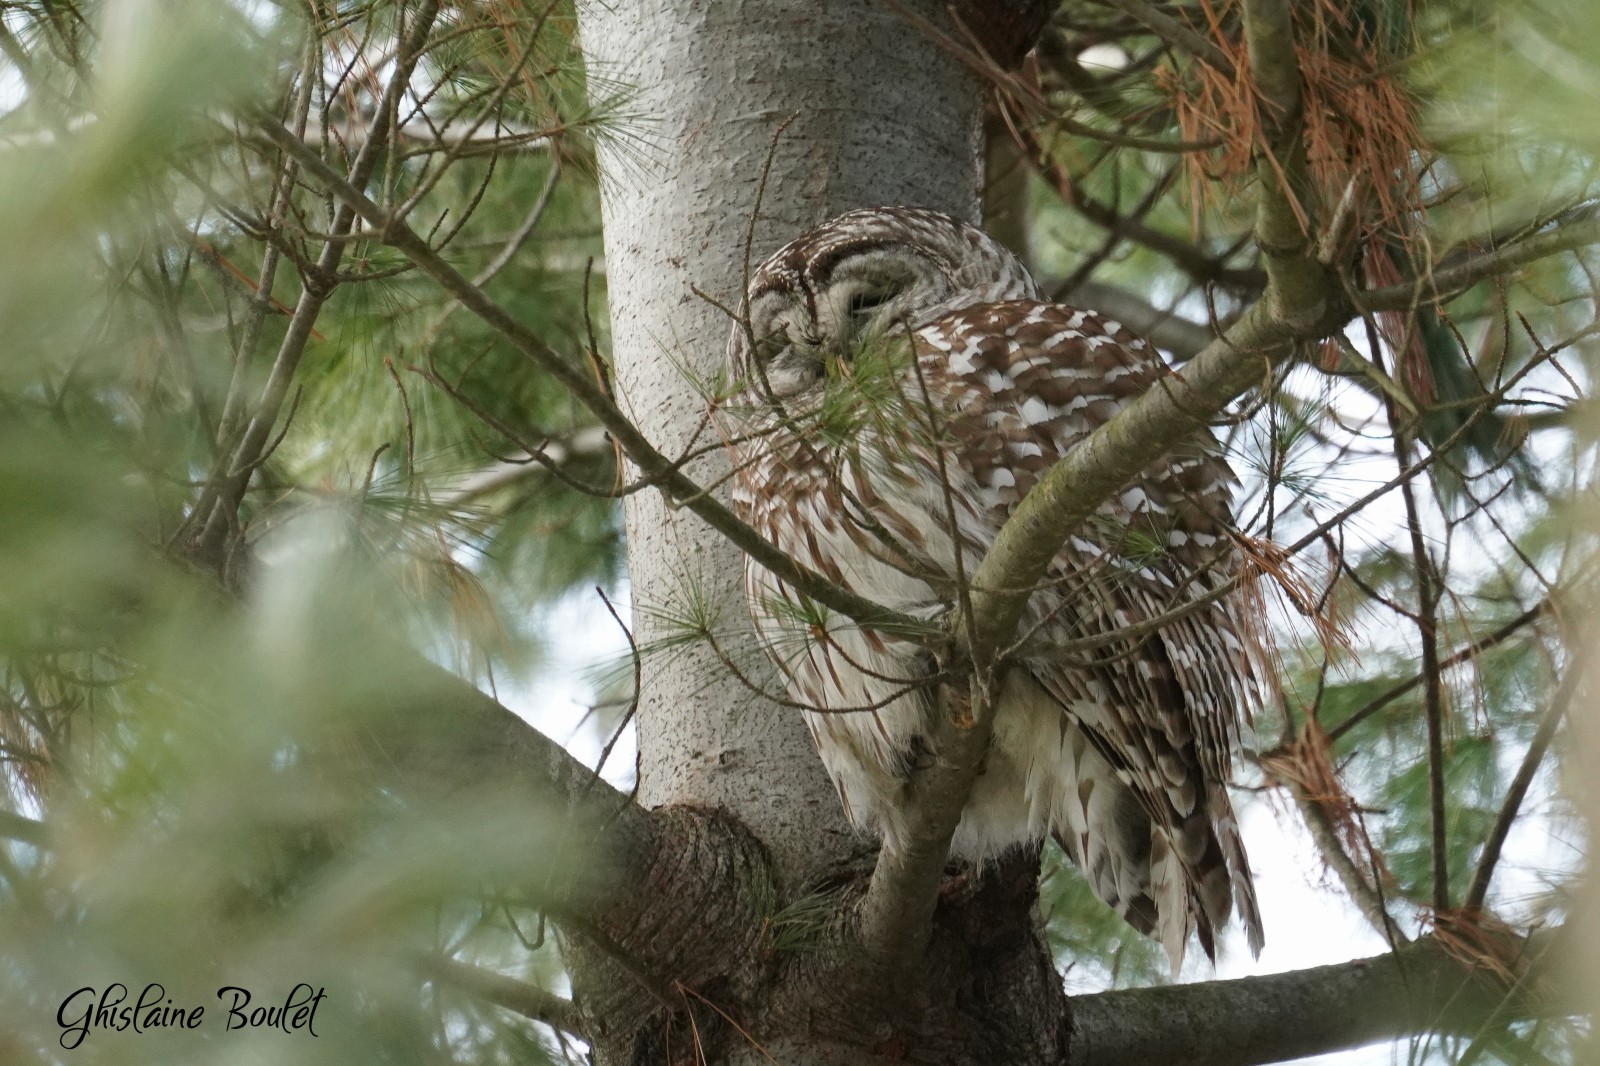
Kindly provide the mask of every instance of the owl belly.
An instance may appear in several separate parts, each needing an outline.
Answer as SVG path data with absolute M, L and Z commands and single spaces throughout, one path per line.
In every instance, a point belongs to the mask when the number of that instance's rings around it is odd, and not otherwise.
M 795 596 L 758 564 L 748 563 L 747 589 L 758 634 L 786 677 L 791 697 L 813 709 L 802 712 L 851 821 L 877 831 L 893 846 L 905 838 L 906 789 L 912 773 L 932 760 L 928 738 L 935 723 L 935 695 L 926 680 L 934 665 L 917 645 L 861 629 L 851 619 L 818 608 L 798 609 Z M 1021 672 L 1002 680 L 991 748 L 951 845 L 953 855 L 983 861 L 1016 844 L 1043 839 L 1058 824 L 1082 821 L 1065 810 L 1077 797 L 1079 762 L 1069 749 L 1080 738 L 1059 705 Z M 930 583 L 915 575 L 830 507 L 822 493 L 790 498 L 795 518 L 765 530 L 785 552 L 872 601 L 917 617 L 932 618 L 948 608 Z M 867 483 L 857 471 L 847 475 L 852 496 L 872 500 L 872 514 L 921 560 L 953 574 L 956 539 L 960 540 L 969 574 L 994 534 L 973 513 L 959 514 L 960 538 L 950 537 L 942 499 L 924 499 L 914 487 L 918 481 L 894 477 L 892 471 Z

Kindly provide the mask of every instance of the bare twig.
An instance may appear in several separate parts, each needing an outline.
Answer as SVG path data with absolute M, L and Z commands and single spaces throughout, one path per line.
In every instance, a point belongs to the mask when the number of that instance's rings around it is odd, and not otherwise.
M 244 392 L 260 343 L 261 333 L 266 317 L 277 308 L 292 315 L 275 300 L 272 294 L 282 249 L 276 243 L 268 241 L 264 250 L 253 299 L 240 336 L 234 366 L 218 428 L 216 447 L 225 450 L 233 446 L 244 414 Z M 321 68 L 320 43 L 313 34 L 308 34 L 299 80 L 289 110 L 291 127 L 303 135 L 308 117 L 313 85 Z M 269 228 L 280 225 L 294 191 L 297 163 L 285 156 L 274 176 L 274 186 L 265 223 Z
M 201 560 L 214 560 L 221 555 L 223 543 L 236 519 L 240 503 L 280 415 L 316 321 L 336 283 L 333 279 L 358 214 L 350 204 L 344 204 L 337 210 L 315 267 L 303 278 L 301 294 L 259 400 L 215 484 L 210 485 L 192 512 L 200 524 L 193 538 L 192 552 Z M 367 140 L 358 153 L 344 182 L 357 189 L 365 185 L 380 161 L 390 123 L 425 48 L 439 9 L 439 0 L 422 0 L 406 33 Z M 271 123 L 295 144 L 296 150 L 285 154 L 299 159 L 303 166 L 308 157 L 331 172 L 319 155 L 274 119 Z
M 470 505 L 493 493 L 516 484 L 545 469 L 544 463 L 559 465 L 577 459 L 593 458 L 611 453 L 610 441 L 603 429 L 592 427 L 577 432 L 565 439 L 547 441 L 540 447 L 541 459 L 527 453 L 500 461 L 466 475 L 436 496 L 437 503 L 450 508 L 458 508 Z
M 1407 310 L 1425 301 L 1442 301 L 1456 295 L 1477 282 L 1561 253 L 1576 250 L 1600 243 L 1600 217 L 1564 224 L 1493 251 L 1477 254 L 1450 268 L 1436 270 L 1423 277 L 1396 285 L 1358 293 L 1358 308 L 1363 311 Z
M 1285 782 L 1309 830 L 1320 855 L 1337 876 L 1352 900 L 1371 926 L 1393 946 L 1402 946 L 1410 941 L 1390 914 L 1381 894 L 1381 887 L 1361 870 L 1340 839 L 1338 831 L 1324 806 L 1299 781 L 1289 778 Z
M 1541 763 L 1569 706 L 1580 681 L 1584 659 L 1580 656 L 1574 659 L 1541 717 L 1537 728 L 1485 842 L 1484 847 L 1463 901 L 1462 909 L 1469 913 L 1478 911 L 1483 905 L 1505 841 Z
M 1421 648 L 1426 726 L 1434 909 L 1441 913 L 1450 909 L 1444 766 L 1444 690 L 1439 658 L 1437 616 L 1442 580 L 1425 540 L 1413 482 L 1408 478 L 1401 486 L 1417 592 L 1416 626 Z M 1390 427 L 1396 465 L 1402 469 L 1412 466 L 1410 432 L 1402 423 L 1400 409 L 1393 396 L 1385 393 L 1383 398 Z M 1381 347 L 1377 331 L 1369 316 L 1367 322 L 1369 350 L 1375 362 L 1381 358 Z
M 517 254 L 543 218 L 562 174 L 559 156 L 552 154 L 549 174 L 544 185 L 531 208 L 521 223 L 490 262 L 472 279 L 472 284 L 481 287 L 487 285 Z M 450 300 L 422 332 L 419 346 L 426 348 L 436 336 L 447 320 L 461 305 L 458 300 Z
M 1440 670 L 1448 670 L 1509 639 L 1551 609 L 1548 597 L 1479 640 L 1470 643 L 1439 663 Z M 1330 739 L 1337 739 L 1375 713 L 1423 684 L 1424 676 L 1420 674 L 1396 685 L 1351 714 L 1329 730 Z
M 1234 66 L 1220 48 L 1187 25 L 1142 0 L 1106 0 L 1107 3 L 1133 18 L 1163 40 L 1213 67 L 1229 77 L 1234 75 Z

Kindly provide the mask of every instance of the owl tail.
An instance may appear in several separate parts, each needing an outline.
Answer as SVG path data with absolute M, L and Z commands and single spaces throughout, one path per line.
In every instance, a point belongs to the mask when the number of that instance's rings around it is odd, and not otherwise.
M 1265 941 L 1249 865 L 1232 806 L 1223 787 L 1208 787 L 1205 806 L 1173 828 L 1152 825 L 1150 864 L 1151 893 L 1158 916 L 1153 936 L 1164 946 L 1175 977 L 1181 965 L 1190 933 L 1196 934 L 1209 960 L 1216 961 L 1216 936 L 1237 909 L 1252 955 L 1258 957 Z
M 1253 876 L 1234 812 L 1225 790 L 1219 786 L 1213 789 L 1210 799 L 1217 835 L 1229 872 L 1235 908 L 1246 933 L 1247 942 L 1253 957 L 1258 958 L 1264 946 L 1264 931 L 1253 882 Z

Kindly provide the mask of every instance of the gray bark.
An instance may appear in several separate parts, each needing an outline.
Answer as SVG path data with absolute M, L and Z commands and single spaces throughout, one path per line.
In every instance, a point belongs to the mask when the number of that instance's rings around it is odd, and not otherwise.
M 715 440 L 707 429 L 694 438 L 706 405 L 690 378 L 717 374 L 731 323 L 723 313 L 690 291 L 694 285 L 731 307 L 738 306 L 746 236 L 769 149 L 780 124 L 795 115 L 776 145 L 751 249 L 754 263 L 810 225 L 850 208 L 883 203 L 922 204 L 974 219 L 978 210 L 981 88 L 955 59 L 880 0 L 816 3 L 812 0 L 644 0 L 583 6 L 580 24 L 593 93 L 598 98 L 620 85 L 630 89 L 624 122 L 599 147 L 616 386 L 623 406 L 667 455 Z M 640 712 L 640 802 L 719 807 L 735 814 L 767 845 L 782 883 L 802 883 L 863 849 L 847 826 L 798 716 L 759 699 L 723 669 L 709 648 L 646 657 Z M 695 598 L 715 615 L 731 646 L 749 649 L 739 551 L 685 510 L 670 510 L 658 492 L 630 496 L 626 516 L 636 635 L 642 646 L 678 635 L 661 617 Z M 690 467 L 702 485 L 717 482 L 726 469 L 720 454 Z M 943 3 L 922 1 L 908 6 L 943 25 Z M 771 683 L 771 676 L 754 656 L 751 673 Z
M 580 28 L 594 98 L 626 86 L 629 117 L 599 147 L 615 380 L 619 403 L 670 456 L 715 440 L 701 426 L 706 404 L 694 381 L 717 375 L 731 323 L 724 313 L 693 293 L 691 285 L 736 309 L 744 283 L 746 233 L 752 264 L 814 223 L 855 207 L 888 203 L 926 205 L 976 220 L 981 186 L 981 86 L 959 62 L 880 0 L 641 1 L 582 6 Z M 789 897 L 846 863 L 864 867 L 873 848 L 847 825 L 798 715 L 759 698 L 723 668 L 710 648 L 695 646 L 646 657 L 638 716 L 640 801 L 650 809 L 672 804 L 729 811 L 765 845 L 779 890 Z M 678 636 L 668 618 L 697 599 L 736 654 L 751 648 L 738 551 L 685 509 L 669 509 L 658 492 L 630 496 L 626 516 L 636 636 L 642 647 Z M 888 1028 L 879 1034 L 843 1033 L 845 1044 L 809 1039 L 783 1049 L 786 1063 L 851 1061 L 864 1040 L 889 1039 Z M 602 1060 L 643 1056 L 640 1041 L 613 1030 L 595 1044 Z M 701 484 L 717 484 L 727 470 L 721 454 L 711 454 L 688 468 Z M 724 1046 L 727 1062 L 766 1061 L 749 1042 L 734 1038 Z M 914 13 L 948 28 L 942 0 L 914 0 Z M 747 673 L 775 687 L 772 673 L 753 655 Z M 589 969 L 590 999 L 608 977 Z M 776 1018 L 784 1006 L 774 1001 L 765 1011 Z

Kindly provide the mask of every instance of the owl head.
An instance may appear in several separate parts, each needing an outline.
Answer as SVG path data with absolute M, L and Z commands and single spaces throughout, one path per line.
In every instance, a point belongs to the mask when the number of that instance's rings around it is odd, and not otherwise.
M 822 385 L 829 360 L 849 360 L 865 339 L 899 329 L 916 329 L 951 312 L 974 304 L 1037 297 L 1036 285 L 1015 256 L 983 231 L 940 212 L 913 207 L 878 207 L 847 212 L 800 235 L 761 264 L 749 281 L 749 331 L 736 324 L 728 350 L 731 371 L 748 388 L 779 398 L 799 396 Z

